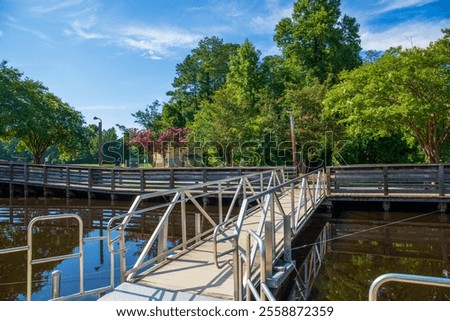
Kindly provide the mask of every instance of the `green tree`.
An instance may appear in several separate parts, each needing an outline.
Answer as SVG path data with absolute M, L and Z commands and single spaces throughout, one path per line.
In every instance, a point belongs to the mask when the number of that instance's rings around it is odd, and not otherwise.
M 328 112 L 336 117 L 347 133 L 351 137 L 370 135 L 377 137 L 387 137 L 395 133 L 400 133 L 412 144 L 417 142 L 423 151 L 429 163 L 440 163 L 450 132 L 450 30 L 447 29 L 443 38 L 431 44 L 425 49 L 415 48 L 403 50 L 399 48 L 391 49 L 375 62 L 365 64 L 359 68 L 342 74 L 342 82 L 328 92 L 325 102 Z
M 22 74 L 16 69 L 8 67 L 5 61 L 0 66 L 0 114 L 0 135 L 6 139 L 16 138 L 20 140 L 17 148 L 30 151 L 33 155 L 35 163 L 40 163 L 46 150 L 53 145 L 57 147 L 61 158 L 67 158 L 77 154 L 86 143 L 83 118 L 81 114 L 62 101 L 39 82 L 31 80 L 27 78 L 23 79 Z
M 329 78 L 334 78 L 343 70 L 350 70 L 361 64 L 360 51 L 359 25 L 356 23 L 356 19 L 345 15 L 341 19 L 340 0 L 297 0 L 294 4 L 292 17 L 283 19 L 277 24 L 274 39 L 282 52 L 290 69 L 290 82 L 301 83 L 306 78 L 312 79 L 317 78 L 322 82 Z
M 140 110 L 135 113 L 132 113 L 132 115 L 135 119 L 135 123 L 139 124 L 145 129 L 152 129 L 154 133 L 159 133 L 161 130 L 161 114 L 159 110 L 162 108 L 162 104 L 156 99 L 151 105 L 146 106 L 143 111 Z
M 184 60 L 184 61 L 176 66 L 176 76 L 172 85 L 174 89 L 166 94 L 171 97 L 169 103 L 164 105 L 162 114 L 163 122 L 167 126 L 184 127 L 194 120 L 195 114 L 199 111 L 201 104 L 204 100 L 210 100 L 214 92 L 225 84 L 226 78 L 228 71 L 230 58 L 236 51 L 239 45 L 233 44 L 225 44 L 222 39 L 215 37 L 207 37 L 201 40 L 198 45 Z
M 227 74 L 225 86 L 215 92 L 210 101 L 204 101 L 201 110 L 196 116 L 193 128 L 194 128 L 195 138 L 203 142 L 214 142 L 220 144 L 222 150 L 218 156 L 223 158 L 224 164 L 231 165 L 240 159 L 244 156 L 241 146 L 250 142 L 258 136 L 257 116 L 259 112 L 257 107 L 258 93 L 260 88 L 259 53 L 250 41 L 246 40 L 239 48 L 230 61 L 229 73 Z

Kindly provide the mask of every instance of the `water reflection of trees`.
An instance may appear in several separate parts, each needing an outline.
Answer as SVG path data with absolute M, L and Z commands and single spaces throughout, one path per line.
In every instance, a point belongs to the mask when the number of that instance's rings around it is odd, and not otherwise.
M 450 268 L 448 257 L 447 248 L 450 243 L 450 228 L 447 224 L 427 226 L 427 222 L 414 225 L 396 226 L 392 227 L 395 231 L 384 229 L 377 230 L 333 241 L 330 244 L 330 250 L 325 257 L 318 277 L 315 281 L 310 297 L 311 300 L 367 300 L 370 286 L 376 277 L 388 273 L 400 273 L 441 277 L 445 277 Z M 450 292 L 449 288 L 409 284 L 393 282 L 388 282 L 381 287 L 378 296 L 378 300 L 450 300 Z M 335 232 L 343 227 L 335 224 L 333 228 Z
M 21 295 L 25 296 L 27 289 L 26 284 L 27 274 L 27 255 L 25 251 L 0 255 L 0 300 L 18 300 Z M 78 234 L 71 230 L 65 229 L 58 227 L 50 227 L 38 226 L 34 229 L 33 238 L 33 259 L 67 254 L 72 253 L 78 245 Z M 27 244 L 27 234 L 26 227 L 11 225 L 2 226 L 2 233 L 0 233 L 0 248 L 10 248 Z M 32 292 L 39 292 L 47 282 L 48 272 L 53 270 L 61 261 L 52 262 L 37 264 L 33 265 L 32 284 Z
M 30 206 L 15 203 L 4 207 L 0 206 L 0 249 L 3 249 L 27 245 L 26 226 L 34 217 L 50 214 L 77 213 L 82 217 L 84 227 L 83 236 L 106 235 L 106 227 L 110 218 L 125 213 L 127 208 L 116 208 L 105 206 L 87 207 L 77 206 L 69 206 L 55 202 L 51 207 L 46 205 L 38 205 L 28 199 Z M 33 238 L 33 259 L 68 254 L 74 252 L 78 246 L 78 224 L 75 219 L 48 221 L 38 223 L 34 229 Z M 0 300 L 19 300 L 26 296 L 26 251 L 8 254 L 0 255 Z M 125 235 L 126 244 L 133 244 L 131 253 L 127 253 L 127 265 L 131 264 L 142 251 L 150 235 L 159 223 L 163 213 L 164 212 L 146 213 L 135 216 L 128 225 Z M 32 293 L 41 292 L 49 282 L 50 272 L 56 268 L 60 262 L 52 262 L 33 265 L 33 276 Z M 173 215 L 169 221 L 169 248 L 178 244 L 181 237 L 181 223 L 178 215 Z M 194 212 L 188 212 L 186 220 L 189 238 L 194 236 Z M 149 257 L 155 256 L 157 249 L 157 243 L 154 249 L 150 250 Z M 103 252 L 103 245 L 100 245 L 101 257 Z M 76 259 L 70 259 L 74 261 L 74 266 L 78 266 Z M 86 261 L 84 266 L 91 263 Z
M 443 272 L 449 269 L 449 263 L 444 261 L 432 261 L 420 259 L 408 258 L 394 258 L 359 254 L 329 253 L 321 268 L 322 270 L 314 285 L 311 296 L 312 300 L 342 300 L 346 301 L 367 300 L 370 286 L 374 279 L 380 275 L 387 273 L 402 273 L 435 276 L 442 276 Z M 378 300 L 425 300 L 450 300 L 450 293 L 448 289 L 437 287 L 407 284 L 402 283 L 388 282 L 379 290 Z

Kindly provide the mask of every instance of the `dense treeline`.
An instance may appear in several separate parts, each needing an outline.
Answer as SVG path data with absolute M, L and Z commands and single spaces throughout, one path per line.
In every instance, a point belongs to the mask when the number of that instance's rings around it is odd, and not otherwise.
M 166 102 L 155 101 L 132 115 L 141 129 L 127 129 L 122 126 L 123 136 L 119 141 L 126 142 L 129 148 L 141 148 L 152 159 L 154 152 L 169 154 L 171 148 L 184 148 L 189 154 L 199 154 L 202 158 L 200 165 L 216 166 L 292 164 L 290 118 L 295 122 L 294 131 L 299 163 L 307 167 L 348 163 L 376 163 L 443 162 L 449 158 L 450 110 L 450 31 L 443 29 L 443 37 L 426 48 L 393 48 L 385 52 L 361 52 L 358 21 L 340 12 L 340 0 L 299 0 L 294 3 L 292 17 L 282 19 L 275 27 L 274 40 L 279 49 L 279 55 L 263 56 L 249 39 L 240 44 L 226 43 L 216 36 L 203 38 L 184 60 L 176 65 L 176 74 Z M 11 149 L 31 151 L 36 162 L 41 161 L 44 154 L 55 153 L 55 159 L 81 162 L 95 162 L 97 127 L 90 124 L 84 131 L 82 116 L 49 92 L 42 84 L 23 78 L 20 72 L 2 63 L 0 73 L 1 97 L 0 155 Z M 44 122 L 36 122 L 36 128 L 27 117 L 47 114 L 52 107 L 54 118 L 47 120 L 54 124 L 65 123 L 54 132 L 48 130 Z M 113 128 L 103 132 L 111 140 L 118 140 Z M 22 130 L 25 126 L 32 131 L 33 137 L 24 137 Z M 15 81 L 28 90 L 14 88 Z M 24 117 L 11 117 L 12 112 Z M 37 143 L 36 137 L 46 137 Z

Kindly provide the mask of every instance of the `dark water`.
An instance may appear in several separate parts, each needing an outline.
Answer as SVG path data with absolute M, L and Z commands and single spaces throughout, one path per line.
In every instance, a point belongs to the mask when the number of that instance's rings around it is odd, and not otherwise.
M 126 213 L 131 203 L 130 201 L 114 202 L 98 200 L 58 199 L 22 199 L 16 200 L 0 199 L 0 249 L 27 245 L 26 227 L 32 218 L 43 215 L 75 213 L 81 216 L 84 225 L 83 238 L 93 237 L 106 235 L 106 227 L 110 219 L 115 216 Z M 33 259 L 69 254 L 78 252 L 78 223 L 73 218 L 55 221 L 38 222 L 33 230 Z M 32 300 L 47 300 L 51 298 L 51 272 L 55 270 L 61 270 L 61 296 L 79 292 L 79 260 L 71 258 L 63 261 L 33 265 Z M 26 300 L 26 252 L 20 252 L 0 255 L 0 300 Z M 106 240 L 96 240 L 83 243 L 84 253 L 85 291 L 110 285 L 110 257 Z M 125 236 L 126 244 L 129 249 L 126 254 L 127 268 L 132 267 L 148 239 L 148 235 L 152 232 L 159 221 L 160 213 L 153 215 L 142 216 L 138 222 L 131 222 Z M 117 255 L 114 260 L 115 266 L 115 284 L 119 283 L 119 260 Z M 171 238 L 169 243 L 177 242 L 176 238 Z
M 407 213 L 392 213 L 388 214 L 373 212 L 343 212 L 338 218 L 330 220 L 330 237 L 327 243 L 327 251 L 309 296 L 307 300 L 330 300 L 334 301 L 367 300 L 370 286 L 374 279 L 385 273 L 401 273 L 440 277 L 448 277 L 450 273 L 449 251 L 450 247 L 450 216 L 445 214 Z M 449 288 L 390 282 L 384 284 L 378 293 L 378 300 L 450 300 L 450 292 Z
M 450 216 L 436 213 L 425 215 L 421 213 L 394 213 L 388 214 L 372 212 L 345 212 L 332 219 L 327 219 L 330 229 L 329 238 L 326 242 L 327 252 L 320 265 L 319 271 L 307 300 L 367 300 L 370 285 L 375 278 L 385 273 L 406 273 L 441 277 L 450 274 L 449 250 L 450 246 Z M 82 217 L 84 225 L 84 237 L 104 235 L 106 226 L 110 218 L 127 212 L 132 201 L 117 201 L 65 199 L 0 199 L 0 249 L 26 245 L 26 226 L 33 217 L 47 214 L 76 213 Z M 50 226 L 38 225 L 35 230 L 33 240 L 37 244 L 32 254 L 34 258 L 72 253 L 77 250 L 78 238 L 75 224 L 69 221 Z M 60 262 L 33 265 L 33 300 L 48 300 L 51 296 L 50 274 L 57 269 L 62 271 L 61 296 L 79 292 L 78 263 L 74 258 Z M 0 254 L 0 300 L 24 300 L 26 296 L 26 253 Z M 85 242 L 85 290 L 110 285 L 110 258 L 106 241 Z M 379 300 L 450 300 L 450 289 L 393 283 L 388 283 L 380 289 Z M 131 267 L 158 221 L 159 215 L 144 217 L 131 227 L 126 236 L 126 245 L 131 248 L 127 253 L 127 266 Z M 301 239 L 315 239 L 314 234 L 319 233 L 325 224 L 324 219 L 312 221 L 309 232 L 310 237 Z M 293 251 L 294 258 L 299 264 L 311 247 L 295 244 L 302 248 Z M 173 222 L 168 229 L 172 244 L 178 241 L 179 223 Z M 118 257 L 115 261 L 115 283 L 119 282 Z M 195 224 L 188 218 L 188 228 Z

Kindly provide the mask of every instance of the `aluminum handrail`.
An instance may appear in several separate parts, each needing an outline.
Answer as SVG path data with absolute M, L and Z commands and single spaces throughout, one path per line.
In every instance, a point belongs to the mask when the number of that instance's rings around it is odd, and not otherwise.
M 243 284 L 245 288 L 246 292 L 245 299 L 249 302 L 251 299 L 251 294 L 258 301 L 266 301 L 267 298 L 271 301 L 277 301 L 266 284 L 266 247 L 263 239 L 259 236 L 253 231 L 249 229 L 247 239 L 245 257 L 243 254 L 243 258 L 245 262 L 245 275 L 243 279 Z M 251 241 L 252 237 L 255 241 L 255 244 L 259 250 L 260 256 L 259 267 L 259 285 L 260 289 L 259 294 L 257 290 L 257 285 L 252 279 L 252 272 L 255 262 L 251 260 L 251 248 L 252 250 Z
M 27 301 L 31 300 L 33 276 L 32 266 L 39 264 L 58 261 L 75 258 L 79 259 L 79 287 L 80 291 L 74 294 L 70 294 L 62 297 L 54 298 L 51 300 L 67 300 L 74 299 L 94 294 L 98 294 L 112 289 L 112 285 L 107 286 L 96 289 L 86 291 L 84 288 L 84 247 L 82 243 L 101 240 L 106 240 L 107 236 L 91 237 L 83 238 L 83 222 L 81 218 L 78 214 L 58 214 L 56 215 L 48 215 L 36 217 L 31 220 L 27 226 L 27 245 L 3 249 L 0 250 L 0 255 L 5 254 L 21 252 L 27 252 L 27 265 L 26 297 Z M 55 220 L 59 220 L 62 219 L 76 219 L 78 223 L 78 234 L 79 238 L 77 247 L 79 251 L 75 253 L 39 258 L 33 258 L 33 228 L 36 223 L 42 221 Z M 112 271 L 111 277 L 114 278 L 114 272 Z
M 258 206 L 263 212 L 257 233 L 262 236 L 264 223 L 267 219 L 269 210 L 274 211 L 272 203 L 275 202 L 277 207 L 281 208 L 278 195 L 285 195 L 290 191 L 291 205 L 291 212 L 282 214 L 291 216 L 293 233 L 296 234 L 303 226 L 309 216 L 312 212 L 325 197 L 324 176 L 324 169 L 318 169 L 293 179 L 289 181 L 275 185 L 265 190 L 246 197 L 243 201 L 239 214 L 233 223 L 235 229 L 233 234 L 219 239 L 223 227 L 231 223 L 226 221 L 216 227 L 213 236 L 213 240 L 214 260 L 217 267 L 221 268 L 230 263 L 232 259 L 223 262 L 219 262 L 219 258 L 233 251 L 233 247 L 219 254 L 217 248 L 219 242 L 230 241 L 231 245 L 233 240 L 238 240 L 245 218 L 253 212 L 256 208 L 249 206 L 258 201 Z M 297 204 L 295 204 L 295 189 L 299 189 L 300 193 L 298 199 Z M 316 181 L 309 180 L 316 177 Z
M 108 223 L 107 229 L 108 241 L 108 247 L 111 253 L 118 254 L 120 259 L 121 281 L 130 280 L 135 277 L 140 270 L 153 264 L 161 263 L 175 250 L 167 248 L 167 232 L 169 219 L 173 216 L 175 204 L 181 206 L 181 218 L 181 243 L 176 246 L 177 250 L 184 250 L 213 233 L 213 229 L 219 224 L 232 218 L 232 211 L 239 198 L 257 193 L 262 189 L 267 188 L 276 182 L 281 182 L 285 175 L 282 167 L 261 172 L 193 185 L 189 187 L 180 188 L 140 195 L 136 197 L 128 213 L 112 218 Z M 124 236 L 124 232 L 132 219 L 156 209 L 164 210 L 159 222 L 132 268 L 127 270 L 125 254 L 126 250 Z M 210 224 L 212 229 L 202 233 L 197 230 L 193 238 L 187 239 L 186 208 L 186 202 L 192 203 L 201 216 Z M 218 197 L 219 221 L 215 221 L 197 200 L 206 197 Z M 233 197 L 224 218 L 223 207 L 223 197 L 225 193 L 233 193 Z M 162 198 L 169 199 L 168 201 L 142 208 L 143 202 Z M 148 254 L 155 245 L 159 245 L 157 252 L 153 258 L 148 259 Z M 114 239 L 111 234 L 112 231 L 116 231 L 120 234 Z
M 396 282 L 413 284 L 426 285 L 433 286 L 446 287 L 450 288 L 450 278 L 444 278 L 428 276 L 407 274 L 393 273 L 389 273 L 380 276 L 375 279 L 372 283 L 369 290 L 369 301 L 377 301 L 377 297 L 379 289 L 384 283 L 389 282 Z
M 239 245 L 239 238 L 245 218 L 253 209 L 249 205 L 260 199 L 260 206 L 262 213 L 256 235 L 264 239 L 270 238 L 270 251 L 273 255 L 267 264 L 267 270 L 271 273 L 272 264 L 276 261 L 283 255 L 285 260 L 291 261 L 291 247 L 292 234 L 296 235 L 302 228 L 317 207 L 325 196 L 325 191 L 323 169 L 317 170 L 303 175 L 290 181 L 280 184 L 269 189 L 245 198 L 241 207 L 235 226 L 234 237 L 227 236 L 225 239 L 231 243 L 231 249 L 222 253 L 235 253 L 232 260 L 225 261 L 221 264 L 217 264 L 220 255 L 214 250 L 216 266 L 223 267 L 227 263 L 232 263 L 233 265 L 235 283 L 234 297 L 236 301 L 241 298 L 238 280 L 242 277 L 242 268 L 237 261 L 241 248 Z M 287 212 L 282 208 L 280 198 L 284 195 L 291 198 L 291 209 Z M 277 242 L 273 232 L 283 227 L 283 232 L 282 239 Z M 271 229 L 273 236 L 268 236 L 264 230 L 266 222 L 273 223 Z M 255 245 L 251 251 L 250 264 L 255 260 L 257 248 Z M 283 218 L 278 222 L 275 222 L 275 217 L 276 207 Z M 295 194 L 294 189 L 300 189 L 297 202 L 295 202 Z M 218 243 L 217 239 L 213 239 L 214 243 Z M 218 244 L 214 244 L 215 249 Z
M 31 301 L 32 287 L 32 278 L 33 274 L 32 269 L 32 265 L 41 263 L 59 261 L 66 258 L 71 257 L 78 257 L 79 261 L 79 269 L 80 279 L 79 283 L 80 287 L 79 292 L 82 293 L 84 292 L 84 258 L 83 251 L 84 253 L 83 242 L 83 222 L 80 216 L 76 214 L 61 214 L 57 215 L 52 215 L 36 217 L 32 219 L 28 225 L 27 230 L 27 240 L 28 244 L 27 255 L 27 301 Z M 59 219 L 70 219 L 68 218 L 77 219 L 79 226 L 78 233 L 79 238 L 78 243 L 79 253 L 74 253 L 68 256 L 66 255 L 55 256 L 43 259 L 33 259 L 33 228 L 36 223 L 42 221 L 54 220 Z

